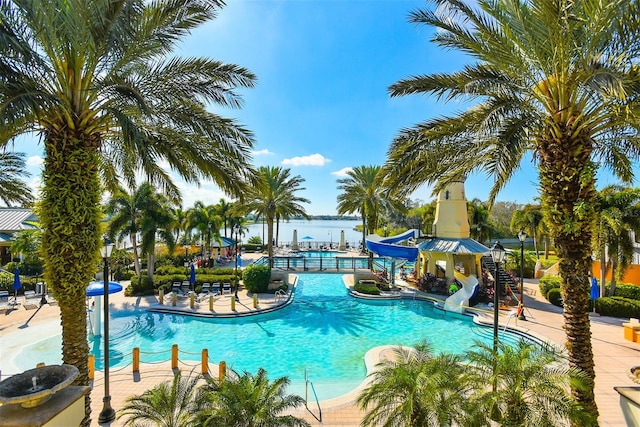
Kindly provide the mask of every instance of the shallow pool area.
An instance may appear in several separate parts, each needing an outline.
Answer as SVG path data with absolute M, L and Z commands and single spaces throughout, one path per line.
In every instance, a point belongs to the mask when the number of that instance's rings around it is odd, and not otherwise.
M 417 300 L 360 300 L 349 296 L 341 274 L 300 274 L 293 303 L 283 309 L 267 314 L 235 319 L 206 319 L 172 314 L 152 313 L 143 309 L 112 310 L 110 324 L 110 357 L 114 368 L 131 364 L 131 352 L 134 347 L 140 347 L 142 362 L 166 361 L 170 358 L 172 344 L 179 344 L 181 360 L 199 361 L 202 348 L 208 348 L 210 360 L 215 363 L 224 360 L 233 370 L 255 372 L 260 367 L 266 368 L 270 378 L 288 375 L 292 382 L 290 392 L 304 395 L 305 371 L 313 383 L 321 400 L 337 397 L 355 388 L 365 378 L 364 354 L 371 348 L 383 345 L 413 345 L 424 339 L 428 340 L 437 352 L 461 353 L 474 347 L 476 340 L 492 343 L 492 328 L 474 324 L 471 317 L 442 311 L 429 302 Z M 60 335 L 33 342 L 16 354 L 13 363 L 22 370 L 33 368 L 34 359 L 48 364 L 60 363 Z M 102 339 L 92 337 L 89 342 L 90 350 L 99 361 L 102 357 Z M 516 342 L 521 336 L 500 330 L 500 341 Z

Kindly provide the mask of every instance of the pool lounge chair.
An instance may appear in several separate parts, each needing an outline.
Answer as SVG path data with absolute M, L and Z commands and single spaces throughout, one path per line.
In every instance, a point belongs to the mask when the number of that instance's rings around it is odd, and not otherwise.
M 223 283 L 222 292 L 222 294 L 227 293 L 231 294 L 231 287 L 230 283 Z
M 220 283 L 216 282 L 215 284 L 214 282 L 211 288 L 211 292 L 215 295 L 217 295 L 221 293 L 221 288 Z

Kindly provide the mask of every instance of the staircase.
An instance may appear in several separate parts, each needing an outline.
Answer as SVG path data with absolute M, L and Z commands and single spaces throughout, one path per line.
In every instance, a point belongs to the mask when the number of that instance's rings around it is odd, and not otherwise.
M 514 282 L 511 276 L 501 267 L 498 269 L 499 283 L 501 285 L 507 284 L 513 293 L 518 294 L 519 292 L 519 284 Z M 490 272 L 493 277 L 496 273 L 496 265 L 491 256 L 482 256 L 481 260 L 482 266 Z

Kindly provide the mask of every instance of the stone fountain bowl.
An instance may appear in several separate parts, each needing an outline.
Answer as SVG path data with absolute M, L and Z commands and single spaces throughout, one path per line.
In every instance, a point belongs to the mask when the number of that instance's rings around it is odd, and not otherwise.
M 636 383 L 640 384 L 640 366 L 634 366 L 629 370 L 628 375 L 631 380 Z
M 79 374 L 78 368 L 72 365 L 64 364 L 60 365 L 50 365 L 28 370 L 20 374 L 14 375 L 0 382 L 0 403 L 5 404 L 19 404 L 25 408 L 31 408 L 39 405 L 50 399 L 53 394 L 71 384 Z

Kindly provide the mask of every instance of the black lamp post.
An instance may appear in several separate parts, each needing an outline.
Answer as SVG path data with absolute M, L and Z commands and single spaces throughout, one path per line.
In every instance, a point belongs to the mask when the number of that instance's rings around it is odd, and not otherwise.
M 103 408 L 99 415 L 98 423 L 105 423 L 110 422 L 115 419 L 116 412 L 111 406 L 111 398 L 109 390 L 109 261 L 114 245 L 109 243 L 105 238 L 105 245 L 101 250 L 101 254 L 104 261 L 103 281 L 104 293 L 103 299 L 104 315 L 104 331 L 103 335 L 104 345 L 104 389 Z
M 522 228 L 517 236 L 520 241 L 521 245 L 521 250 L 520 273 L 520 299 L 518 320 L 527 320 L 524 311 L 524 302 L 523 298 L 524 292 L 523 284 L 524 268 L 524 242 L 527 237 L 527 235 Z
M 504 259 L 506 253 L 504 248 L 498 240 L 490 250 L 492 258 L 495 264 L 494 302 L 494 309 L 493 338 L 494 336 L 493 345 L 493 350 L 495 354 L 497 354 L 498 340 L 498 335 L 499 291 L 499 271 L 500 265 Z
M 238 225 L 237 224 L 233 226 L 233 231 L 235 234 L 235 272 L 234 276 L 235 282 L 235 296 L 236 302 L 238 299 L 238 290 L 239 286 L 238 273 L 238 238 L 240 229 Z
M 330 244 L 329 249 L 332 249 L 332 230 L 329 230 L 328 233 L 330 236 Z

